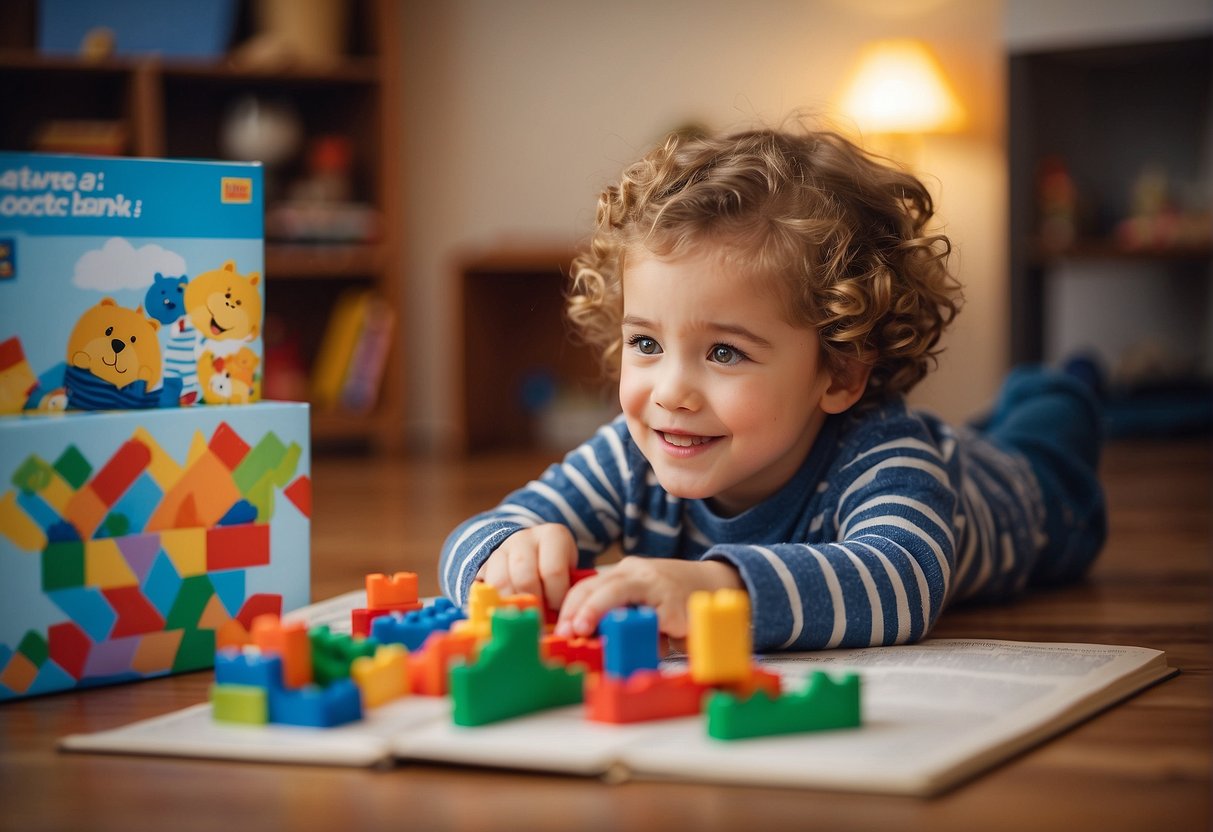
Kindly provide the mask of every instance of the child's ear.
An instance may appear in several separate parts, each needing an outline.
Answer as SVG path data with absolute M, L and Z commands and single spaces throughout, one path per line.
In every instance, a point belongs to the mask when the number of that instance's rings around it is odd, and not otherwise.
M 859 401 L 865 391 L 872 367 L 856 359 L 846 359 L 841 367 L 830 371 L 830 382 L 821 399 L 820 406 L 826 413 L 835 414 L 842 413 Z

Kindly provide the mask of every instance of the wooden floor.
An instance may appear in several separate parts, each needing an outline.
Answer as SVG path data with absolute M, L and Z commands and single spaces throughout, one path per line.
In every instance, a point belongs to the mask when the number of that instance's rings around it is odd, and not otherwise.
M 1207 440 L 1112 446 L 1103 467 L 1112 510 L 1109 545 L 1086 583 L 1036 595 L 1013 605 L 952 610 L 946 613 L 935 635 L 1141 645 L 1165 650 L 1181 674 L 935 800 L 861 796 L 822 792 L 637 782 L 611 786 L 594 780 L 436 766 L 412 766 L 376 771 L 60 754 L 54 744 L 64 734 L 112 727 L 203 701 L 210 673 L 198 673 L 83 693 L 52 696 L 0 706 L 0 830 L 83 829 L 93 830 L 282 828 L 357 829 L 686 829 L 1079 830 L 1209 829 L 1213 738 L 1211 666 L 1211 520 L 1213 455 Z M 421 574 L 423 593 L 436 592 L 435 565 L 442 539 L 457 522 L 542 470 L 543 459 L 512 457 L 456 463 L 329 458 L 314 459 L 313 594 L 317 600 L 357 588 L 366 572 L 412 570 Z

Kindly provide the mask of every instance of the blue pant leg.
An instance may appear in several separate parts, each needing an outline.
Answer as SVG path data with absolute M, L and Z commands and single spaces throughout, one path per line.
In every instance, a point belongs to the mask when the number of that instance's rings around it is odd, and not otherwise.
M 1040 554 L 1029 581 L 1034 584 L 1066 583 L 1081 576 L 1099 554 L 1107 534 L 1106 502 L 1097 471 L 1102 441 L 1101 408 L 1091 388 L 1069 375 L 1034 367 L 1021 367 L 1009 373 L 994 410 L 981 430 L 996 445 L 1025 455 L 1035 473 L 1045 502 L 1047 543 Z

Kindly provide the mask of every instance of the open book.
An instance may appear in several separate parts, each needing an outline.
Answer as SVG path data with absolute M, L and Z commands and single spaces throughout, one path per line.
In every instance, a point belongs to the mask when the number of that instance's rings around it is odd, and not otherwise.
M 1174 673 L 1161 651 L 1135 647 L 948 639 L 935 639 L 911 646 L 761 656 L 764 667 L 782 674 L 787 689 L 796 689 L 812 670 L 855 671 L 861 676 L 863 724 L 861 728 L 731 741 L 709 738 L 703 716 L 623 725 L 587 722 L 581 705 L 565 707 L 470 729 L 452 724 L 450 699 L 412 696 L 368 710 L 362 721 L 331 729 L 310 729 L 282 725 L 238 726 L 214 723 L 208 703 L 113 730 L 63 738 L 61 747 L 72 750 L 348 765 L 386 765 L 395 760 L 438 761 L 599 776 L 612 780 L 642 777 L 925 795 L 937 794 L 1050 737 Z M 350 610 L 365 603 L 358 591 L 288 615 L 348 630 Z

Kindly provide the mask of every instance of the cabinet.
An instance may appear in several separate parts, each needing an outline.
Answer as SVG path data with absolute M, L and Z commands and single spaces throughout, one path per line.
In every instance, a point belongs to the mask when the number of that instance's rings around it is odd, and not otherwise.
M 460 358 L 459 444 L 465 453 L 535 449 L 566 451 L 589 437 L 602 424 L 618 412 L 614 385 L 605 380 L 596 352 L 578 340 L 564 315 L 564 299 L 573 252 L 553 249 L 509 249 L 481 253 L 464 258 L 457 267 Z
M 1213 421 L 1213 248 L 1209 237 L 1213 234 L 1213 127 L 1210 110 L 1213 57 L 1207 32 L 1185 38 L 1011 53 L 1009 60 L 1010 261 L 1012 329 L 1011 355 L 1015 362 L 1061 362 L 1081 351 L 1097 357 L 1108 380 L 1112 415 L 1131 432 L 1159 432 L 1175 425 L 1207 429 Z
M 348 36 L 338 58 L 324 63 L 230 59 L 164 59 L 154 56 L 84 58 L 45 56 L 37 50 L 37 1 L 19 0 L 7 4 L 0 42 L 0 148 L 14 150 L 44 149 L 47 125 L 66 125 L 76 141 L 95 135 L 98 152 L 151 157 L 221 159 L 233 143 L 225 128 L 241 103 L 259 101 L 289 114 L 296 138 L 293 152 L 266 168 L 266 397 L 305 397 L 332 310 L 343 293 L 370 291 L 400 318 L 400 244 L 399 152 L 398 9 L 394 0 L 359 0 L 342 4 Z M 374 405 L 354 411 L 313 408 L 312 437 L 317 446 L 356 443 L 392 448 L 402 441 L 402 381 L 398 365 L 398 325 L 387 350 L 387 363 Z M 355 211 L 321 213 L 302 233 L 292 229 L 286 199 L 299 206 L 298 183 L 317 180 L 318 167 L 329 174 L 343 204 Z M 232 48 L 248 42 L 255 28 L 251 2 L 236 2 Z M 357 230 L 346 231 L 351 216 L 358 220 Z

